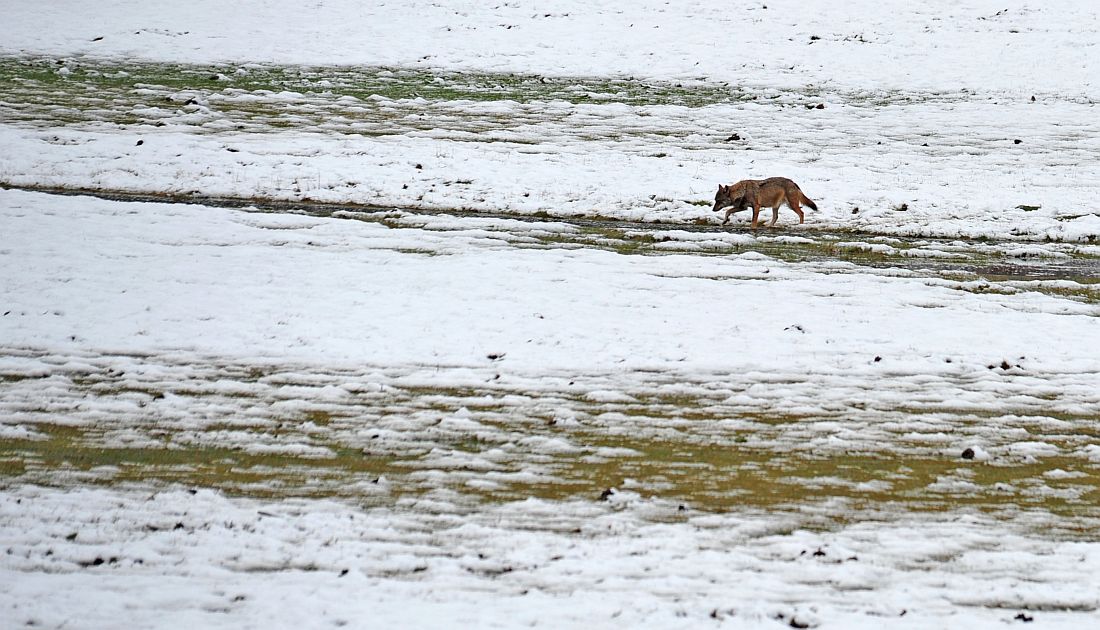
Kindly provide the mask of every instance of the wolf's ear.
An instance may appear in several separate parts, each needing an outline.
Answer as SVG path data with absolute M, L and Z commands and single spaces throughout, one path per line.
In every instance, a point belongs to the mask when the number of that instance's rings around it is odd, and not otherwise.
M 725 186 L 720 184 L 719 187 L 718 192 L 721 193 L 726 191 L 727 189 L 727 187 Z

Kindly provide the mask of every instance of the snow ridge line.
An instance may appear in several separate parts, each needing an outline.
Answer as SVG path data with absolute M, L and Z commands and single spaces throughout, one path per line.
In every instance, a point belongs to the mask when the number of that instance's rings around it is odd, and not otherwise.
M 465 217 L 512 220 L 535 224 L 548 223 L 597 228 L 653 231 L 668 230 L 705 234 L 768 235 L 767 231 L 754 231 L 745 224 L 722 225 L 696 222 L 672 223 L 659 220 L 632 220 L 595 214 L 587 215 L 568 214 L 556 215 L 546 213 L 526 214 L 501 211 L 497 212 L 460 207 L 388 204 L 380 205 L 316 200 L 307 198 L 291 199 L 265 196 L 243 197 L 162 191 L 148 191 L 94 187 L 23 184 L 0 180 L 0 190 L 11 190 L 67 197 L 86 197 L 130 203 L 161 203 L 206 206 L 240 210 L 246 212 L 299 214 L 310 216 L 355 219 L 357 215 L 401 212 L 412 215 Z M 800 238 L 870 238 L 883 236 L 883 232 L 858 227 L 839 229 L 835 226 L 819 227 L 804 224 L 797 233 Z M 1052 243 L 1049 237 L 1036 234 L 1022 233 L 980 239 L 982 246 L 993 246 L 1017 243 Z M 963 239 L 951 236 L 920 236 L 890 235 L 891 239 L 901 242 L 956 243 Z M 840 243 L 841 247 L 863 245 Z M 1075 274 L 1088 277 L 1088 272 Z

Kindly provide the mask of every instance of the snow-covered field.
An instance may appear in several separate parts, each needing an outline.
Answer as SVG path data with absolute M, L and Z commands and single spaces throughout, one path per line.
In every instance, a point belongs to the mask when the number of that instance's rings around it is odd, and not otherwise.
M 535 3 L 190 2 L 174 9 L 132 1 L 7 3 L 0 24 L 0 623 L 4 627 L 564 627 L 1002 627 L 1090 627 L 1100 621 L 1100 330 L 1100 191 L 1096 9 L 1086 3 L 717 2 Z M 777 230 L 720 227 L 709 206 L 718 182 L 788 175 L 821 207 L 800 226 L 785 208 Z

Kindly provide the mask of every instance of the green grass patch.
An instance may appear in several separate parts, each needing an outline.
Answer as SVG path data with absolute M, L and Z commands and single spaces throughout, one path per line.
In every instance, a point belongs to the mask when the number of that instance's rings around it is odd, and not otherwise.
M 474 502 L 504 502 L 536 498 L 551 500 L 602 500 L 611 487 L 701 510 L 720 512 L 745 508 L 792 509 L 839 499 L 853 510 L 949 511 L 963 507 L 991 510 L 1034 508 L 1065 515 L 1094 515 L 1100 494 L 1100 469 L 1077 458 L 1065 457 L 983 463 L 952 457 L 864 453 L 823 453 L 796 448 L 784 452 L 756 445 L 759 430 L 747 428 L 709 440 L 690 429 L 632 430 L 631 423 L 659 422 L 670 417 L 696 422 L 720 419 L 716 414 L 707 418 L 706 401 L 676 396 L 624 406 L 638 413 L 610 425 L 559 425 L 540 417 L 516 418 L 515 411 L 485 400 L 484 392 L 457 390 L 458 399 L 426 389 L 427 401 L 415 395 L 405 404 L 449 414 L 479 397 L 484 403 L 475 416 L 482 425 L 528 436 L 560 437 L 580 446 L 581 453 L 521 453 L 509 461 L 496 460 L 500 472 L 543 471 L 536 479 L 497 476 L 458 464 L 438 465 L 425 458 L 427 451 L 478 454 L 502 448 L 496 433 L 437 436 L 424 443 L 424 436 L 405 436 L 417 445 L 382 455 L 343 440 L 338 432 L 328 433 L 313 444 L 330 449 L 331 457 L 320 458 L 281 453 L 248 453 L 244 448 L 213 444 L 183 445 L 171 439 L 138 447 L 105 444 L 102 429 L 51 424 L 35 425 L 46 439 L 0 439 L 0 473 L 4 478 L 63 485 L 74 482 L 100 484 L 137 483 L 154 485 L 172 483 L 217 489 L 231 494 L 261 497 L 341 497 L 383 504 L 447 487 Z M 813 420 L 760 413 L 725 416 L 780 430 Z M 331 412 L 309 411 L 303 417 L 317 426 L 332 427 L 335 419 Z M 364 496 L 363 487 L 385 476 L 389 492 Z M 1073 473 L 1071 477 L 1049 479 L 1043 474 L 1056 468 Z M 495 486 L 467 485 L 470 479 L 492 480 Z M 228 425 L 212 425 L 206 429 L 213 435 Z M 416 476 L 412 473 L 428 469 L 437 474 Z M 853 514 L 839 513 L 832 516 L 842 521 Z
M 37 57 L 0 56 L 0 113 L 7 121 L 46 126 L 99 122 L 127 125 L 162 125 L 184 114 L 192 115 L 180 123 L 216 131 L 232 130 L 260 132 L 296 128 L 368 135 L 387 135 L 398 122 L 401 129 L 458 129 L 484 135 L 547 119 L 548 114 L 517 117 L 479 114 L 455 120 L 453 110 L 446 116 L 407 116 L 410 109 L 422 114 L 435 103 L 509 101 L 521 104 L 558 101 L 579 104 L 673 105 L 691 107 L 755 102 L 786 106 L 819 96 L 815 86 L 781 90 L 768 87 L 738 86 L 700 80 L 684 83 L 641 80 L 630 77 L 550 77 L 531 74 L 454 72 L 430 69 L 342 66 L 281 66 L 269 64 L 178 64 L 82 58 L 57 59 Z M 882 103 L 862 91 L 839 96 L 854 105 L 880 106 L 895 100 L 904 103 L 923 96 L 892 95 Z M 590 132 L 599 140 L 613 140 L 615 132 L 578 129 L 579 138 Z M 647 131 L 656 136 L 681 137 L 681 131 Z M 534 142 L 529 139 L 508 137 L 512 142 Z M 242 95 L 261 98 L 238 99 Z
M 697 83 L 690 85 L 643 81 L 628 78 L 550 77 L 531 74 L 492 73 L 471 73 L 379 67 L 331 66 L 280 66 L 268 64 L 225 64 L 203 65 L 103 60 L 0 57 L 0 94 L 9 97 L 31 89 L 40 94 L 69 95 L 68 101 L 94 103 L 103 98 L 102 92 L 114 95 L 147 89 L 193 92 L 200 95 L 223 92 L 290 92 L 304 95 L 349 96 L 362 101 L 376 96 L 391 100 L 420 99 L 431 101 L 565 101 L 573 104 L 614 102 L 635 105 L 665 104 L 695 106 L 754 100 L 748 91 L 717 84 Z
M 284 454 L 251 454 L 241 449 L 208 445 L 190 446 L 167 442 L 164 447 L 132 447 L 103 445 L 98 430 L 40 423 L 35 428 L 46 435 L 45 439 L 0 439 L 0 474 L 6 478 L 28 477 L 37 482 L 64 483 L 75 476 L 83 481 L 98 484 L 133 483 L 153 484 L 172 483 L 217 489 L 232 494 L 267 497 L 310 496 L 346 496 L 348 484 L 371 482 L 380 476 L 402 474 L 391 457 L 364 454 L 363 450 L 332 444 L 333 458 L 306 457 Z

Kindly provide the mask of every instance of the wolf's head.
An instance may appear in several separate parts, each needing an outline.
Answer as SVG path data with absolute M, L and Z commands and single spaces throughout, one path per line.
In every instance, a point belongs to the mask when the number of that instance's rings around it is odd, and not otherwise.
M 735 191 L 733 186 L 719 185 L 718 191 L 715 197 L 715 202 L 712 211 L 716 212 L 724 208 L 737 204 L 740 200 L 742 196 L 741 191 Z

